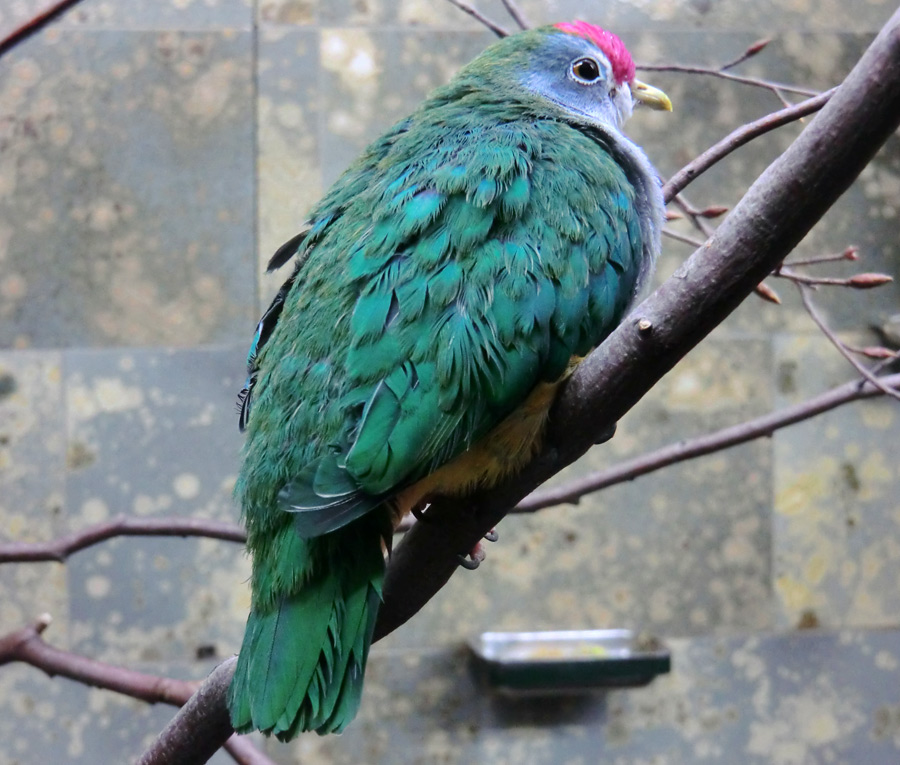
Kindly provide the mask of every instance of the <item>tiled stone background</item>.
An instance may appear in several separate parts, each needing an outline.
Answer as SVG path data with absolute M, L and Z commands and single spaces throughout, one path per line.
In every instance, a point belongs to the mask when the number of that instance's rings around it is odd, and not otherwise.
M 230 499 L 240 444 L 233 411 L 247 341 L 279 277 L 263 277 L 263 264 L 360 148 L 492 40 L 478 24 L 443 0 L 87 0 L 0 61 L 0 539 L 44 540 L 118 514 L 236 518 Z M 873 401 L 837 411 L 764 440 L 607 490 L 581 505 L 505 521 L 482 569 L 456 576 L 422 614 L 374 649 L 361 717 L 343 736 L 266 745 L 278 762 L 329 763 L 895 763 L 900 761 L 900 485 L 896 402 Z M 0 634 L 46 610 L 55 617 L 46 638 L 57 645 L 152 672 L 199 679 L 213 664 L 196 658 L 211 646 L 219 658 L 237 650 L 246 613 L 248 564 L 236 546 L 208 540 L 121 539 L 75 554 L 69 562 L 0 568 Z M 850 378 L 848 367 L 818 335 L 786 285 L 776 285 L 786 302 L 779 308 L 750 299 L 624 420 L 615 439 L 569 470 L 571 476 L 798 401 Z M 723 62 L 765 35 L 775 41 L 741 72 L 821 88 L 839 82 L 893 9 L 890 0 L 805 2 L 521 0 L 533 22 L 585 17 L 619 31 L 640 61 Z M 559 703 L 505 702 L 488 695 L 469 673 L 461 641 L 484 629 L 608 627 L 646 628 L 671 643 L 675 669 L 648 688 Z M 0 671 L 0 763 L 129 761 L 172 713 L 13 665 Z M 673 97 L 675 115 L 638 114 L 628 127 L 666 175 L 735 126 L 779 106 L 772 94 L 707 78 L 648 74 Z M 900 145 L 895 138 L 799 250 L 806 256 L 860 244 L 865 270 L 899 271 Z M 696 204 L 730 203 L 800 129 L 796 125 L 743 149 L 688 190 Z M 836 328 L 870 344 L 869 326 L 898 311 L 900 288 L 864 293 L 822 293 L 816 298 Z M 11 29 L 49 3 L 44 0 L 12 0 L 0 6 L 0 30 Z M 691 249 L 667 240 L 659 279 L 672 272 Z M 501 20 L 500 0 L 484 0 L 479 7 Z

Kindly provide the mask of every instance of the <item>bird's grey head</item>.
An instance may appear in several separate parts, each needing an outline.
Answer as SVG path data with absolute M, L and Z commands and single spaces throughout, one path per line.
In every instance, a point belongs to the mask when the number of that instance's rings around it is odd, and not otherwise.
M 541 96 L 571 115 L 619 131 L 631 114 L 636 101 L 657 109 L 671 110 L 671 102 L 662 92 L 636 80 L 633 60 L 621 40 L 613 34 L 593 25 L 579 21 L 543 29 L 542 43 L 532 56 L 530 65 L 522 74 L 522 84 L 528 90 Z

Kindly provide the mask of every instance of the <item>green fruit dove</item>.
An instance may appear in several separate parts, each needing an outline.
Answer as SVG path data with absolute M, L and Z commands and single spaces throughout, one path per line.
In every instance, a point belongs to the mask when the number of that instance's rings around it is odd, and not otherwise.
M 589 23 L 575 22 L 530 30 L 499 40 L 364 151 L 316 205 L 301 232 L 274 253 L 269 270 L 294 260 L 294 271 L 258 324 L 248 361 L 249 377 L 240 398 L 240 424 L 247 436 L 237 488 L 253 559 L 252 606 L 228 700 L 233 725 L 240 733 L 256 729 L 288 741 L 303 731 L 340 732 L 357 713 L 392 531 L 402 517 L 437 495 L 457 495 L 492 484 L 524 464 L 537 448 L 557 387 L 574 365 L 614 330 L 647 280 L 658 252 L 664 211 L 657 175 L 643 152 L 620 132 L 635 102 L 671 111 L 666 95 L 634 79 L 634 63 L 618 37 Z

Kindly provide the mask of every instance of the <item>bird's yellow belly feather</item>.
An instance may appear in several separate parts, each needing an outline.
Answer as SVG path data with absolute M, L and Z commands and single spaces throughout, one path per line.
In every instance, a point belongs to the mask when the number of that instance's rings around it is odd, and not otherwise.
M 462 495 L 476 488 L 488 488 L 495 485 L 504 477 L 526 464 L 539 448 L 549 413 L 559 386 L 582 359 L 573 357 L 565 374 L 557 381 L 551 383 L 541 382 L 533 389 L 524 403 L 469 449 L 435 471 L 398 494 L 394 502 L 396 523 L 423 501 L 438 495 Z

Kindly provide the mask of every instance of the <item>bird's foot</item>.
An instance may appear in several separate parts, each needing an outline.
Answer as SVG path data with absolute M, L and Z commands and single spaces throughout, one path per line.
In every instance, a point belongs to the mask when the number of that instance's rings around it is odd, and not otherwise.
M 459 555 L 457 557 L 460 566 L 468 570 L 473 570 L 477 569 L 486 556 L 482 543 L 478 542 L 467 556 Z
M 497 533 L 496 529 L 492 529 L 483 536 L 486 541 L 494 543 L 498 541 L 499 537 L 498 533 Z

